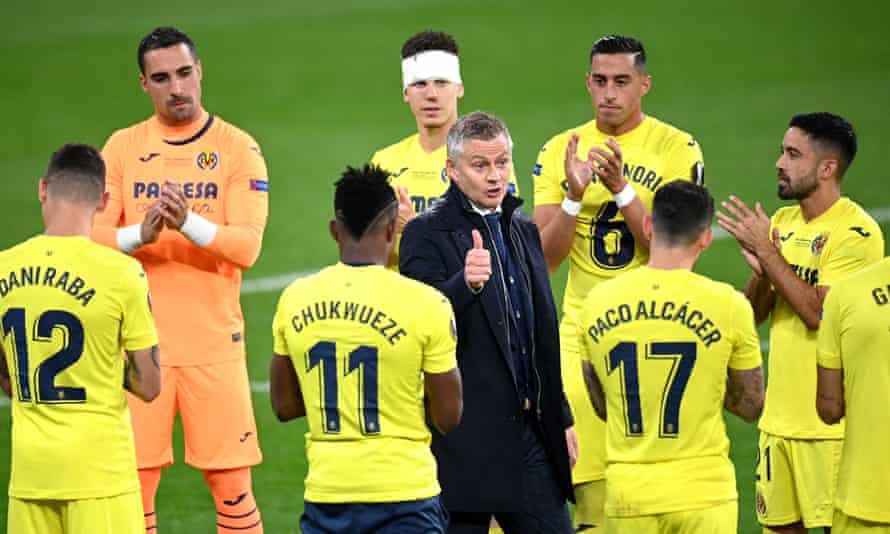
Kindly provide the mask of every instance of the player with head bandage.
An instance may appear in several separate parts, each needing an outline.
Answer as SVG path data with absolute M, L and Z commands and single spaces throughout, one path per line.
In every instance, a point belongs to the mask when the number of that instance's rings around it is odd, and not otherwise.
M 392 174 L 391 184 L 398 193 L 399 206 L 397 228 L 399 238 L 405 224 L 417 214 L 427 209 L 447 190 L 449 183 L 446 171 L 446 135 L 458 116 L 458 99 L 465 95 L 457 44 L 452 36 L 442 32 L 425 31 L 416 34 L 407 40 L 402 47 L 402 95 L 415 117 L 417 132 L 392 145 L 378 150 L 372 157 L 372 162 Z M 398 248 L 399 239 L 388 264 L 394 268 L 398 265 Z M 518 194 L 518 186 L 514 175 L 510 177 L 510 193 Z

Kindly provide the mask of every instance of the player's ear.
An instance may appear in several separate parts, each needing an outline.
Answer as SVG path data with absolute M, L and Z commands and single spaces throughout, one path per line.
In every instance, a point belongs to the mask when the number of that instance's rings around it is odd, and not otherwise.
M 47 183 L 44 178 L 40 178 L 38 188 L 38 198 L 41 203 L 45 203 L 47 196 Z
M 140 73 L 139 77 L 140 85 L 144 93 L 148 93 L 148 86 L 147 88 L 148 81 L 144 74 Z
M 337 220 L 333 219 L 329 221 L 329 231 L 331 236 L 335 242 L 340 243 L 339 234 L 339 230 L 337 226 Z
M 464 95 L 465 90 L 463 84 L 458 84 L 457 94 L 457 98 L 462 98 Z
M 110 193 L 106 191 L 102 193 L 96 208 L 97 213 L 104 212 L 108 204 L 110 197 Z
M 593 96 L 593 80 L 590 72 L 586 72 L 585 75 L 585 86 L 588 92 Z
M 203 71 L 203 67 L 202 63 L 200 59 L 196 59 L 195 64 L 195 69 L 198 81 L 202 80 Z
M 700 236 L 698 240 L 699 245 L 702 253 L 712 244 L 713 240 L 713 231 L 709 226 Z
M 643 233 L 646 239 L 651 242 L 653 234 L 653 223 L 651 214 L 646 213 L 644 216 L 642 221 Z
M 645 73 L 642 77 L 642 81 L 641 83 L 642 87 L 642 91 L 641 96 L 644 96 L 650 91 L 652 82 L 652 77 Z
M 819 178 L 828 178 L 833 176 L 837 176 L 839 164 L 837 159 L 825 159 L 820 161 L 819 166 Z
M 409 103 L 409 98 L 407 93 L 408 89 L 407 87 L 405 88 L 404 88 L 402 93 L 403 101 L 403 102 L 408 103 Z

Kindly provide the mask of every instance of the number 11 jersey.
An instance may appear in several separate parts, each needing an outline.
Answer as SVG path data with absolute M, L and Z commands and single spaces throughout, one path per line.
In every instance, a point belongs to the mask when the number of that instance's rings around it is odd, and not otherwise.
M 431 434 L 425 423 L 424 394 L 424 373 L 443 373 L 456 369 L 456 330 L 450 302 L 437 290 L 377 265 L 353 266 L 339 263 L 293 283 L 282 293 L 273 323 L 274 353 L 291 358 L 301 388 L 309 429 L 305 437 L 309 466 L 305 486 L 305 500 L 314 503 L 371 503 L 413 501 L 440 494 L 435 460 L 430 449 Z
M 685 270 L 660 270 L 644 266 L 594 288 L 584 302 L 578 331 L 582 359 L 590 361 L 604 389 L 607 410 L 606 433 L 606 514 L 610 516 L 647 515 L 697 509 L 718 505 L 737 498 L 733 465 L 728 456 L 729 444 L 722 415 L 728 368 L 745 371 L 762 365 L 752 308 L 743 295 L 731 287 Z
M 123 388 L 124 372 L 124 350 L 144 350 L 157 344 L 158 340 L 150 308 L 147 280 L 138 261 L 82 237 L 38 236 L 0 253 L 0 317 L 2 321 L 3 347 L 12 385 L 12 454 L 9 495 L 20 499 L 46 499 L 61 500 L 111 497 L 139 489 L 129 411 Z

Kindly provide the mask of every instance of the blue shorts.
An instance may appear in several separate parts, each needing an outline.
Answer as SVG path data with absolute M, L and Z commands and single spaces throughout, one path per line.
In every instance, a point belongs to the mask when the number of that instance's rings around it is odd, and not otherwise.
M 349 503 L 341 504 L 305 502 L 300 524 L 303 534 L 337 534 L 341 533 L 356 534 L 372 533 L 387 534 L 445 534 L 448 524 L 448 515 L 438 496 L 416 501 L 385 503 Z

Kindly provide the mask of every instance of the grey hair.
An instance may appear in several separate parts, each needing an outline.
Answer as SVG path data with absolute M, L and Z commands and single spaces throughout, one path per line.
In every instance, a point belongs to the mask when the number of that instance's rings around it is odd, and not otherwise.
M 496 138 L 501 135 L 505 135 L 511 152 L 513 147 L 512 139 L 505 123 L 495 115 L 480 111 L 476 111 L 460 117 L 450 129 L 447 135 L 447 158 L 453 162 L 462 155 L 466 141 L 475 139 L 488 141 Z

